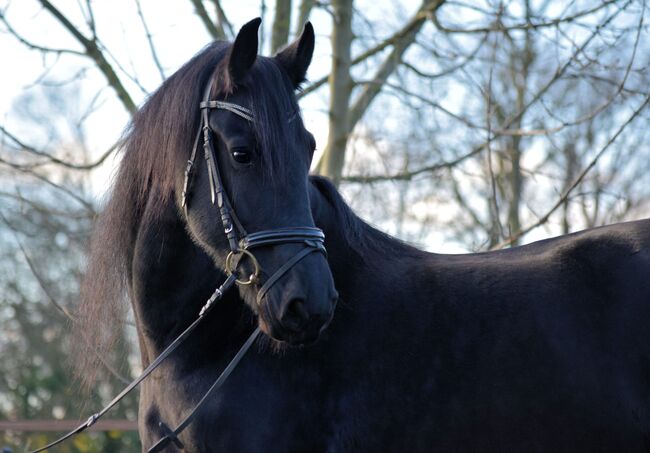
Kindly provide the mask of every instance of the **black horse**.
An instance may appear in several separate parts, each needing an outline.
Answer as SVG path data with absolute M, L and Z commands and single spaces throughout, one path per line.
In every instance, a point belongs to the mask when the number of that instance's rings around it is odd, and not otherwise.
M 650 221 L 601 228 L 499 252 L 465 255 L 437 255 L 420 251 L 370 227 L 354 215 L 328 180 L 307 176 L 314 140 L 301 123 L 293 91 L 302 82 L 313 51 L 313 30 L 309 24 L 299 39 L 274 58 L 257 57 L 257 20 L 243 26 L 233 45 L 211 44 L 164 83 L 137 114 L 125 139 L 125 152 L 112 195 L 97 228 L 84 295 L 83 312 L 94 326 L 99 348 L 109 348 L 112 340 L 106 321 L 117 315 L 122 292 L 128 292 L 135 316 L 143 365 L 147 365 L 191 322 L 224 275 L 228 245 L 217 210 L 210 201 L 210 184 L 205 162 L 196 169 L 189 208 L 183 209 L 183 173 L 200 121 L 197 108 L 206 85 L 215 80 L 214 97 L 243 106 L 255 114 L 253 123 L 226 109 L 211 112 L 209 124 L 217 143 L 216 158 L 232 207 L 247 230 L 316 225 L 325 232 L 328 257 L 314 252 L 296 264 L 258 304 L 255 295 L 263 281 L 301 247 L 289 243 L 255 252 L 266 274 L 259 282 L 230 292 L 180 348 L 143 385 L 140 397 L 140 434 L 145 451 L 185 416 L 257 325 L 266 333 L 181 437 L 186 451 L 314 452 L 372 451 L 648 451 L 650 445 Z

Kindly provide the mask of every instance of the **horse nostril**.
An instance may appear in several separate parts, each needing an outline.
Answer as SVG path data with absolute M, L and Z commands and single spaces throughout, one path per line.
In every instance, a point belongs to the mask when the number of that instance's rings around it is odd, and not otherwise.
M 294 298 L 289 301 L 280 319 L 284 327 L 291 330 L 298 331 L 303 328 L 304 324 L 309 320 L 309 314 L 306 310 L 304 300 L 301 298 Z

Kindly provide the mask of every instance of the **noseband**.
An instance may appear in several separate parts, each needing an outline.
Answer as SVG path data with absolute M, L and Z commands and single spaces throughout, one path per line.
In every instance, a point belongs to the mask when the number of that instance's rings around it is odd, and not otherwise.
M 207 165 L 212 204 L 218 207 L 225 234 L 228 240 L 230 251 L 226 260 L 226 272 L 229 276 L 214 292 L 201 309 L 197 318 L 177 337 L 128 385 L 101 410 L 91 416 L 77 427 L 51 443 L 32 452 L 38 453 L 49 449 L 89 428 L 146 378 L 175 350 L 183 343 L 202 321 L 213 307 L 234 284 L 247 285 L 259 283 L 260 266 L 252 251 L 257 248 L 293 243 L 300 244 L 305 247 L 277 269 L 259 288 L 256 300 L 259 308 L 264 296 L 273 285 L 298 262 L 308 255 L 314 252 L 326 253 L 324 242 L 324 233 L 320 229 L 313 227 L 287 227 L 261 231 L 248 234 L 237 217 L 225 190 L 219 172 L 209 124 L 209 114 L 211 109 L 224 109 L 239 116 L 250 122 L 254 122 L 253 112 L 246 108 L 229 102 L 210 100 L 213 82 L 211 81 L 204 93 L 203 100 L 200 104 L 201 114 L 201 125 L 195 139 L 191 155 L 185 170 L 182 197 L 182 205 L 187 219 L 194 164 L 201 135 L 203 136 L 204 157 Z M 179 450 L 184 448 L 177 436 L 193 421 L 200 409 L 223 384 L 255 341 L 261 330 L 257 327 L 202 397 L 189 413 L 174 429 L 170 429 L 163 421 L 158 423 L 163 435 L 148 451 L 148 453 L 160 452 L 172 442 Z M 253 266 L 253 273 L 245 280 L 239 279 L 237 269 L 243 257 L 248 257 Z

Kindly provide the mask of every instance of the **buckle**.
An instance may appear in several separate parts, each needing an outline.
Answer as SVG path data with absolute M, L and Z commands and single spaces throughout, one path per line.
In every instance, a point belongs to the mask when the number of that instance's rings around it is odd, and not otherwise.
M 236 283 L 243 285 L 249 285 L 258 281 L 260 267 L 259 263 L 255 257 L 250 251 L 244 249 L 240 249 L 236 251 L 232 251 L 227 255 L 225 268 L 227 275 L 230 276 L 236 273 L 237 267 L 241 261 L 241 257 L 235 264 L 233 261 L 235 257 L 240 256 L 243 258 L 245 256 L 249 258 L 254 266 L 254 270 L 247 280 L 236 279 Z

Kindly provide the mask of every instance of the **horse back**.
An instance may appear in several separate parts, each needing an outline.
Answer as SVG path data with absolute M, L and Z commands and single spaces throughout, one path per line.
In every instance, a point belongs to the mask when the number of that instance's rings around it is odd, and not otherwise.
M 426 304 L 431 328 L 438 331 L 431 335 L 430 356 L 433 360 L 425 380 L 437 425 L 435 438 L 444 439 L 449 447 L 462 442 L 483 449 L 487 444 L 537 450 L 597 450 L 620 449 L 634 451 L 650 448 L 650 233 L 650 221 L 639 221 L 598 228 L 503 251 L 478 254 L 428 257 L 420 277 L 429 297 L 420 303 Z

